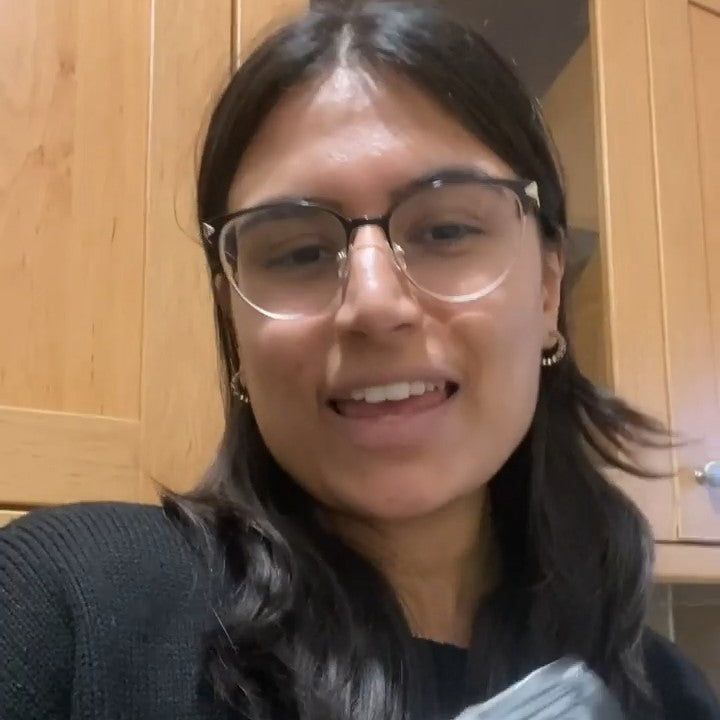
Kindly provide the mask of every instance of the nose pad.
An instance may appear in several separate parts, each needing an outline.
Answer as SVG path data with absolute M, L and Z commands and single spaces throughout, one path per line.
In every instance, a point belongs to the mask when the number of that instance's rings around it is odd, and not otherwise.
M 337 253 L 336 259 L 337 263 L 337 269 L 338 279 L 343 283 L 345 282 L 348 276 L 349 272 L 349 262 L 348 253 L 346 250 L 342 250 Z
M 394 258 L 398 265 L 404 273 L 407 269 L 407 266 L 405 252 L 404 248 L 391 242 Z

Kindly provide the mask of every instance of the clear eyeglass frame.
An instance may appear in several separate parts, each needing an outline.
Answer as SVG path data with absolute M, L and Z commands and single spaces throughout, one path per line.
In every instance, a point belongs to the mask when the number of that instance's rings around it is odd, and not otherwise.
M 509 190 L 516 196 L 523 219 L 531 212 L 540 213 L 541 208 L 537 181 L 519 178 L 510 179 L 493 177 L 477 171 L 461 169 L 439 174 L 415 182 L 399 196 L 384 215 L 349 218 L 321 203 L 302 198 L 292 199 L 257 205 L 202 221 L 201 228 L 204 243 L 213 272 L 223 271 L 233 289 L 245 303 L 261 314 L 272 319 L 293 320 L 324 312 L 327 307 L 317 313 L 283 313 L 271 311 L 258 305 L 243 293 L 236 283 L 221 242 L 223 228 L 229 223 L 250 214 L 292 206 L 315 209 L 332 215 L 342 226 L 345 232 L 345 249 L 338 252 L 339 284 L 346 282 L 349 271 L 348 259 L 356 230 L 367 225 L 380 227 L 383 231 L 397 268 L 407 280 L 420 292 L 440 301 L 450 303 L 464 303 L 477 300 L 493 292 L 505 279 L 511 268 L 507 268 L 503 274 L 492 283 L 476 292 L 462 295 L 445 295 L 436 293 L 418 284 L 407 271 L 402 247 L 392 240 L 390 227 L 394 211 L 415 194 L 423 190 L 462 183 L 472 183 Z

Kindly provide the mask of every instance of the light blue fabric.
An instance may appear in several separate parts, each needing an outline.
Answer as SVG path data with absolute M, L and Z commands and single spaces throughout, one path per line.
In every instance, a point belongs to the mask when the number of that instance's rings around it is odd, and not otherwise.
M 535 671 L 519 682 L 484 703 L 467 708 L 454 720 L 623 720 L 623 715 L 617 702 L 600 679 L 581 662 L 568 658 L 559 660 Z

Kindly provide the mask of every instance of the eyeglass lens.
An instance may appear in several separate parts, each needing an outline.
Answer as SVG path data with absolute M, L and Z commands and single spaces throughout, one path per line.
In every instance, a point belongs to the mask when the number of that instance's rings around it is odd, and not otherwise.
M 504 278 L 513 263 L 523 236 L 525 221 L 520 200 L 512 190 L 496 185 L 468 182 L 428 188 L 414 194 L 395 207 L 389 221 L 389 235 L 399 266 L 417 288 L 441 299 L 459 301 L 480 297 Z M 278 315 L 309 315 L 323 312 L 341 293 L 347 246 L 346 226 L 332 213 L 319 207 L 288 204 L 254 211 L 237 216 L 223 226 L 220 236 L 220 251 L 224 269 L 238 293 L 259 310 Z

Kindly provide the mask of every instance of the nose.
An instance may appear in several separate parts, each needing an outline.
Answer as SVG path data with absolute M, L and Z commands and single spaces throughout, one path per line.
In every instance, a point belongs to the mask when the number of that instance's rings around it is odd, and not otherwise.
M 344 333 L 376 338 L 389 335 L 417 326 L 421 318 L 421 309 L 412 285 L 399 268 L 382 229 L 375 226 L 363 226 L 356 231 L 347 262 L 347 273 L 342 302 L 336 314 L 335 320 L 338 330 Z

